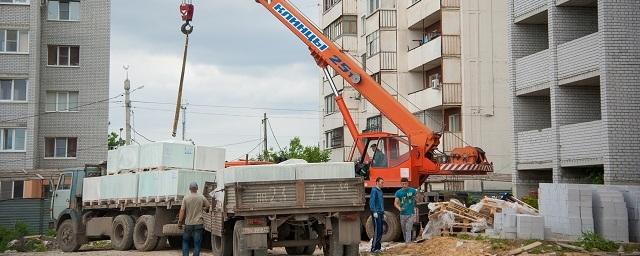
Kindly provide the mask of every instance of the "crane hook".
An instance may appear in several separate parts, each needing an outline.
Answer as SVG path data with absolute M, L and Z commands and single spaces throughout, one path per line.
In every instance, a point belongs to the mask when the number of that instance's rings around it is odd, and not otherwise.
M 183 34 L 188 35 L 192 33 L 193 31 L 193 26 L 189 23 L 191 22 L 187 21 L 181 26 L 181 30 Z

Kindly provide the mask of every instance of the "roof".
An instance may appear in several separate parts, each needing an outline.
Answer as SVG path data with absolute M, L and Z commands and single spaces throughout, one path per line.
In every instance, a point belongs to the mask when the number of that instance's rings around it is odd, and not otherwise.
M 0 170 L 0 181 L 19 180 L 37 180 L 41 179 L 36 175 L 37 173 L 46 179 L 56 179 L 62 171 L 62 169 L 33 169 L 29 170 L 25 169 L 20 169 L 16 170 Z

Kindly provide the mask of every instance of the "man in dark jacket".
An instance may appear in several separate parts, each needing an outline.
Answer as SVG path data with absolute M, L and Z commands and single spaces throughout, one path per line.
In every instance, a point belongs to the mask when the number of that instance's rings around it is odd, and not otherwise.
M 374 235 L 371 247 L 371 253 L 379 253 L 381 250 L 381 241 L 383 233 L 384 209 L 383 193 L 381 189 L 383 186 L 384 180 L 379 176 L 376 180 L 376 186 L 372 188 L 371 192 L 369 206 L 370 204 L 370 210 L 372 214 L 373 218 L 374 230 Z

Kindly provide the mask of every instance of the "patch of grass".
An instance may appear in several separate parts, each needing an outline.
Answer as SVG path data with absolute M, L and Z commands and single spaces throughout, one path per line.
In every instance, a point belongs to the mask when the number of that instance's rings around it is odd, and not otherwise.
M 619 247 L 615 242 L 604 239 L 598 235 L 593 232 L 587 232 L 583 233 L 582 237 L 578 240 L 577 244 L 587 250 L 593 250 L 595 249 L 606 252 L 611 252 L 616 251 Z
M 501 251 L 510 249 L 510 244 L 508 240 L 504 239 L 490 239 L 491 249 L 494 250 L 501 250 Z
M 466 240 L 470 240 L 472 237 L 471 236 L 467 234 L 461 233 L 462 234 L 457 234 L 457 238 L 459 239 Z
M 627 245 L 623 245 L 623 246 L 625 253 L 627 253 L 640 252 L 640 244 L 625 244 Z
M 17 222 L 14 227 L 13 229 L 10 229 L 0 225 L 0 252 L 5 252 L 8 248 L 8 243 L 12 241 L 23 237 L 28 235 L 29 233 L 27 224 L 26 224 L 22 222 Z

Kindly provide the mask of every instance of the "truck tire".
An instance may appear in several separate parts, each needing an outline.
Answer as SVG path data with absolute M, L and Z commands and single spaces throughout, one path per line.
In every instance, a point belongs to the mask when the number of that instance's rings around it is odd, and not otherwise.
M 151 251 L 155 249 L 158 243 L 159 237 L 155 235 L 154 231 L 155 223 L 155 217 L 151 215 L 141 215 L 137 220 L 134 229 L 133 236 L 133 240 L 135 248 L 139 251 Z
M 252 256 L 252 251 L 247 249 L 243 249 L 243 241 L 241 232 L 243 227 L 244 227 L 244 221 L 242 220 L 237 220 L 234 225 L 233 236 L 233 256 Z
M 113 249 L 121 251 L 125 251 L 131 249 L 133 245 L 133 240 L 134 222 L 132 216 L 121 214 L 123 215 L 119 215 L 114 219 L 112 228 L 113 232 L 111 236 L 111 242 Z
M 62 222 L 58 228 L 56 238 L 58 244 L 60 248 L 63 252 L 74 252 L 79 249 L 81 245 L 78 241 L 73 225 L 72 220 L 69 219 Z
M 401 226 L 400 227 L 399 217 L 395 212 L 385 211 L 383 226 L 383 231 L 382 242 L 388 242 L 397 241 L 400 237 L 402 233 Z M 373 217 L 370 215 L 366 222 L 366 232 L 369 238 L 373 238 L 374 234 L 373 221 Z
M 285 249 L 288 255 L 312 255 L 315 251 L 316 247 L 317 246 L 314 245 L 310 246 L 289 247 L 285 247 Z M 302 236 L 298 235 L 299 236 L 292 235 L 294 236 L 289 237 L 289 239 L 294 240 L 312 240 L 317 239 L 318 235 L 317 234 L 314 230 L 310 230 L 309 232 L 305 232 Z
M 229 233 L 225 233 L 227 234 L 223 237 L 217 236 L 212 234 L 211 237 L 212 252 L 214 256 L 232 256 L 233 252 L 232 250 L 233 246 L 233 240 Z
M 344 246 L 339 243 L 339 227 L 337 219 L 332 219 L 330 224 L 332 227 L 332 235 L 325 235 L 325 244 L 323 248 L 323 252 L 325 256 L 343 256 L 344 252 Z M 324 225 L 329 225 L 328 223 Z

